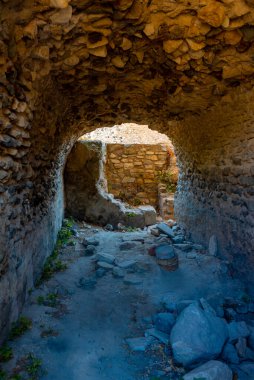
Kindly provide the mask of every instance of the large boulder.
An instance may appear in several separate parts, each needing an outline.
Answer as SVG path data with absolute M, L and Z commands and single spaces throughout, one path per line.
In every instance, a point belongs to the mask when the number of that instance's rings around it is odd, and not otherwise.
M 189 366 L 193 364 L 216 358 L 221 352 L 225 342 L 228 337 L 228 331 L 226 322 L 222 319 L 217 317 L 213 309 L 211 308 L 203 308 L 197 303 L 193 303 L 182 311 L 177 320 L 171 332 L 170 341 L 172 347 L 174 359 L 179 363 L 185 366 Z
M 219 361 L 212 360 L 195 369 L 190 372 L 183 377 L 184 380 L 195 380 L 199 379 L 210 380 L 232 380 L 232 372 L 231 370 L 226 364 Z

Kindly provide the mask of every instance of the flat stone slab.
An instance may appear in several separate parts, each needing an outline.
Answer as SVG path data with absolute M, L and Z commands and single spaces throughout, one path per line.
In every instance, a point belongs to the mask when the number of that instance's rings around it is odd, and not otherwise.
M 111 255 L 112 254 L 102 253 L 98 253 L 97 256 L 96 255 L 98 261 L 103 262 L 110 264 L 113 264 L 115 261 L 115 256 Z
M 125 260 L 121 262 L 117 262 L 117 266 L 122 269 L 126 269 L 131 268 L 137 264 L 137 261 L 135 260 L 129 259 L 131 260 Z
M 97 263 L 98 267 L 103 268 L 109 270 L 114 268 L 114 265 L 108 263 L 103 261 L 98 261 Z
M 168 345 L 170 340 L 170 335 L 158 330 L 154 328 L 153 328 L 146 330 L 145 334 L 147 337 L 151 336 L 157 339 L 164 344 Z
M 167 225 L 164 223 L 159 223 L 156 227 L 162 232 L 164 233 L 171 238 L 174 238 L 175 236 L 173 231 L 172 228 L 171 228 Z
M 152 337 L 138 337 L 136 338 L 130 338 L 126 339 L 126 343 L 127 343 L 131 351 L 139 351 L 143 352 L 150 346 L 153 341 L 154 340 L 150 338 Z

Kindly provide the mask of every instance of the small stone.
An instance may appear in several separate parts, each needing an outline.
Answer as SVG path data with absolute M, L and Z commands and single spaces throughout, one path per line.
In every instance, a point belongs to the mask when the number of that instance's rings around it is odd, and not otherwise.
M 130 338 L 126 339 L 126 343 L 127 343 L 131 351 L 139 351 L 144 352 L 151 344 L 153 340 L 149 337 L 138 337 L 136 338 Z
M 96 253 L 96 249 L 95 246 L 91 245 L 88 245 L 85 250 L 84 252 L 85 256 L 91 256 Z
M 90 245 L 97 246 L 99 245 L 99 241 L 95 239 L 91 238 L 92 239 L 85 238 L 82 242 L 83 245 L 86 246 Z
M 209 245 L 208 252 L 209 250 L 209 255 L 213 256 L 217 256 L 218 252 L 218 245 L 217 238 L 214 234 L 213 236 L 211 236 L 209 241 Z
M 239 357 L 244 358 L 245 358 L 247 346 L 247 342 L 246 338 L 240 337 L 239 337 L 237 342 L 235 346 L 236 349 L 239 356 Z
M 174 233 L 172 229 L 173 228 L 171 228 L 164 223 L 161 223 L 157 225 L 157 229 L 162 232 L 164 233 L 171 238 L 175 237 L 174 236 Z
M 110 264 L 113 264 L 115 261 L 115 257 L 113 255 L 105 253 L 97 253 L 97 257 L 96 257 L 98 261 L 103 262 Z
M 233 364 L 238 364 L 239 362 L 239 358 L 237 352 L 237 351 L 233 345 L 234 344 L 228 343 L 224 346 L 224 348 L 222 354 L 222 358 L 225 362 Z
M 128 269 L 134 267 L 136 265 L 137 261 L 135 260 L 129 259 L 131 260 L 125 260 L 121 262 L 117 262 L 117 266 L 122 269 Z
M 69 1 L 67 0 L 50 0 L 50 6 L 54 8 L 57 8 L 62 9 L 68 7 Z
M 162 260 L 169 260 L 175 257 L 174 248 L 171 246 L 167 244 L 161 244 L 155 248 L 155 254 L 157 259 Z
M 114 267 L 112 271 L 113 276 L 117 278 L 123 278 L 125 275 L 125 271 L 122 269 L 118 267 Z
M 174 237 L 172 240 L 174 244 L 182 244 L 184 241 L 184 236 L 183 235 L 179 235 L 179 236 Z
M 247 314 L 249 311 L 249 305 L 243 302 L 242 303 L 238 303 L 236 307 L 236 312 L 240 314 Z
M 114 229 L 112 225 L 110 224 L 108 224 L 103 228 L 108 231 L 113 231 Z
M 250 331 L 245 321 L 237 322 L 233 321 L 228 324 L 229 337 L 229 341 L 232 342 L 233 342 L 239 339 L 240 338 L 245 338 L 249 336 L 250 335 Z
M 61 9 L 55 13 L 51 16 L 50 17 L 51 22 L 54 24 L 67 24 L 71 20 L 72 14 L 72 7 L 70 6 L 65 7 L 67 8 Z
M 106 274 L 107 270 L 103 268 L 98 268 L 96 271 L 96 277 L 100 278 L 104 276 Z
M 160 331 L 165 333 L 169 334 L 175 322 L 175 316 L 171 313 L 159 313 L 155 315 L 153 319 L 154 320 L 155 328 Z
M 114 268 L 114 266 L 106 262 L 102 261 L 98 261 L 97 263 L 98 267 L 103 268 L 107 270 L 110 270 Z
M 197 258 L 197 254 L 196 254 L 193 252 L 188 252 L 186 255 L 187 258 L 190 259 L 196 259 Z
M 146 330 L 145 335 L 146 337 L 151 336 L 157 339 L 164 344 L 168 345 L 170 340 L 170 335 L 158 330 L 154 328 L 153 328 Z
M 160 232 L 159 229 L 155 228 L 152 228 L 150 231 L 153 236 L 158 237 L 160 236 Z
M 190 244 L 182 243 L 180 244 L 174 244 L 174 247 L 181 250 L 185 252 L 190 251 L 192 249 L 192 245 Z
M 253 380 L 254 367 L 254 363 L 252 362 L 243 362 L 245 363 L 241 363 L 239 367 L 241 371 L 245 374 L 244 380 Z M 239 379 L 240 380 L 241 380 L 240 376 Z M 224 378 L 223 380 L 225 380 Z M 246 377 L 247 376 L 249 377 Z
M 254 350 L 253 350 L 248 347 L 246 347 L 244 358 L 244 360 L 249 360 L 254 361 Z
M 205 380 L 232 380 L 232 372 L 231 370 L 226 364 L 219 361 L 212 360 L 208 362 L 193 370 L 187 374 L 183 376 L 183 380 L 196 380 L 200 379 Z

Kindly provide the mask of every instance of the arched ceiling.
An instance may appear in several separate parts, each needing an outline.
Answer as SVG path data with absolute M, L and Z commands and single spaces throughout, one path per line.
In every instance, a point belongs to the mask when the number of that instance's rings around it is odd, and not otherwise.
M 230 93 L 237 87 L 249 90 L 253 86 L 254 63 L 254 0 L 107 0 L 62 0 L 12 1 L 5 0 L 1 12 L 1 42 L 0 71 L 5 72 L 9 82 L 26 90 L 39 91 L 36 84 L 39 79 L 52 75 L 62 93 L 70 97 L 73 105 L 82 106 L 91 114 L 102 114 L 110 112 L 129 114 L 131 107 L 151 113 L 164 113 L 168 117 L 183 113 L 184 111 L 199 112 L 207 108 L 222 98 L 226 100 Z

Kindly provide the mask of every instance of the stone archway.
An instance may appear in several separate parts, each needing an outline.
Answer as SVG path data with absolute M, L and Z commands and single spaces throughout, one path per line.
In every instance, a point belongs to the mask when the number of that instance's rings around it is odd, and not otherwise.
M 1 167 L 0 171 L 1 237 L 0 271 L 1 275 L 1 330 L 6 331 L 21 309 L 24 300 L 46 257 L 52 250 L 61 218 L 61 178 L 64 161 L 75 140 L 83 133 L 102 125 L 110 125 L 131 120 L 144 123 L 167 134 L 174 140 L 180 165 L 179 193 L 176 211 L 179 221 L 185 224 L 196 239 L 207 243 L 209 236 L 214 234 L 218 237 L 222 254 L 228 255 L 237 269 L 246 272 L 246 263 L 253 263 L 252 253 L 254 241 L 253 230 L 253 123 L 253 40 L 254 10 L 252 1 L 184 1 L 178 4 L 166 1 L 114 0 L 107 2 L 94 1 L 40 0 L 27 2 L 8 1 L 1 5 L 0 52 L 0 91 Z

